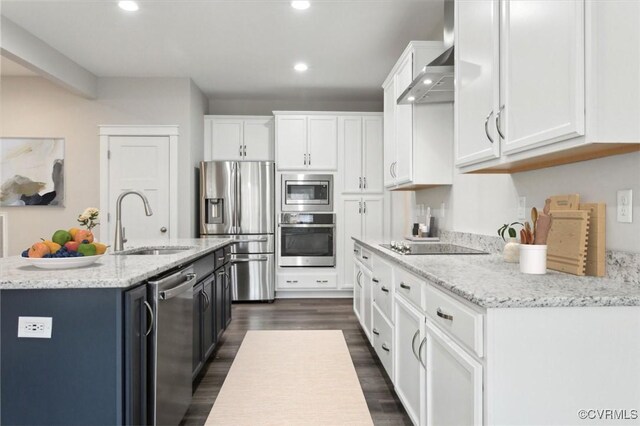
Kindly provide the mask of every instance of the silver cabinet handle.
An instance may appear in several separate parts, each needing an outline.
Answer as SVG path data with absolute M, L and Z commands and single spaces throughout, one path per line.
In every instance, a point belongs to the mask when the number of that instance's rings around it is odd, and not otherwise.
M 154 318 L 154 314 L 152 308 L 148 302 L 146 301 L 143 302 L 150 316 L 149 325 L 146 332 L 145 331 L 145 336 L 148 336 L 151 332 L 153 328 Z
M 361 281 L 360 279 L 362 274 L 363 273 L 359 271 L 356 278 L 357 282 L 357 283 L 361 288 L 362 286 Z
M 362 214 L 362 203 L 360 200 L 359 205 L 359 210 L 358 208 L 359 214 Z
M 306 167 L 307 163 L 307 155 L 305 152 L 304 157 L 304 164 Z
M 394 161 L 392 164 L 393 168 L 392 166 L 392 174 L 395 179 L 397 176 L 396 169 L 397 165 L 397 161 Z
M 240 263 L 259 262 L 267 262 L 269 259 L 266 257 L 260 257 L 258 258 L 250 258 L 232 259 L 231 258 L 230 263 L 235 264 Z
M 502 139 L 506 139 L 502 132 L 500 128 L 500 118 L 501 114 L 505 107 L 505 105 L 502 105 L 496 115 L 495 123 L 497 131 L 499 135 Z
M 421 355 L 423 346 L 426 342 L 426 339 L 428 338 L 425 337 L 419 346 L 418 352 L 419 358 L 419 360 L 422 366 L 426 369 L 426 364 L 427 363 L 423 362 Z
M 374 328 L 372 331 L 374 335 L 378 335 L 381 334 L 377 331 L 378 330 Z
M 367 189 L 367 182 L 366 177 L 363 177 L 363 188 L 366 189 Z
M 486 135 L 490 142 L 493 144 L 494 142 L 493 138 L 490 136 L 488 128 L 488 123 L 490 118 L 493 114 L 493 110 L 491 110 L 489 114 L 486 117 L 484 125 Z
M 232 241 L 230 244 L 234 244 L 251 243 L 258 243 L 267 242 L 269 238 L 265 237 L 264 238 L 252 239 L 241 239 Z
M 416 355 L 415 346 L 415 341 L 418 336 L 420 332 L 419 328 L 415 333 L 412 339 L 412 351 L 415 357 L 419 360 L 419 358 L 417 354 Z
M 352 251 L 356 254 L 357 254 L 360 252 L 356 249 L 355 249 Z
M 246 145 L 242 146 L 244 147 L 243 150 L 243 155 L 245 158 L 247 154 L 246 153 Z
M 308 156 L 308 164 L 310 167 L 311 163 L 311 153 L 309 153 Z
M 243 145 L 240 145 L 239 148 L 239 156 L 242 157 L 243 155 Z
M 363 186 L 362 177 L 359 177 L 359 189 L 362 189 Z
M 367 205 L 365 200 L 363 203 L 363 213 L 366 214 L 367 210 Z
M 364 255 L 362 255 L 362 258 L 366 260 L 370 259 L 369 258 L 368 256 Z
M 389 289 L 387 287 L 383 286 L 381 288 L 382 291 L 388 293 L 389 291 Z
M 393 167 L 393 163 L 394 162 L 390 163 L 389 172 L 391 177 L 393 177 L 393 173 L 392 171 Z
M 390 350 L 386 344 L 387 343 L 383 343 L 381 346 L 382 349 L 388 352 L 390 351 Z
M 223 257 L 217 257 L 217 259 L 220 263 L 221 262 L 225 260 L 225 256 L 221 256 Z
M 372 281 L 375 283 L 379 283 L 379 280 L 376 278 L 372 278 Z
M 453 321 L 453 315 L 445 314 L 447 313 L 442 312 L 441 308 L 437 308 L 436 314 L 440 317 L 447 320 Z
M 167 228 L 165 227 L 161 227 L 160 230 L 162 233 L 166 233 L 167 232 Z
M 408 285 L 407 285 L 403 282 L 401 282 L 400 285 L 401 288 L 409 290 L 412 288 Z
M 201 292 L 205 300 L 205 305 L 204 310 L 208 309 L 210 305 L 210 299 L 208 295 L 204 289 Z

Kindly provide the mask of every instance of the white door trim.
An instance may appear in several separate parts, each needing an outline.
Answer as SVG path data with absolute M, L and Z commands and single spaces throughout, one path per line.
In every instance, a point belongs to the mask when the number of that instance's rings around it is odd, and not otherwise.
M 100 161 L 100 204 L 99 208 L 101 212 L 108 212 L 109 208 L 109 137 L 114 136 L 166 136 L 169 140 L 169 197 L 170 201 L 169 218 L 169 239 L 176 238 L 178 231 L 178 149 L 179 125 L 99 125 Z M 115 217 L 108 221 L 103 216 L 97 237 L 101 241 L 111 242 L 112 226 L 115 222 Z

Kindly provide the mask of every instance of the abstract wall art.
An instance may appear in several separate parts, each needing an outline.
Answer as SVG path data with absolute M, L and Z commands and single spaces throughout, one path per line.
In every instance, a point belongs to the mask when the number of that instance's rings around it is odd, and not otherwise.
M 0 138 L 0 206 L 4 207 L 15 206 L 64 206 L 64 139 L 58 138 L 5 138 Z

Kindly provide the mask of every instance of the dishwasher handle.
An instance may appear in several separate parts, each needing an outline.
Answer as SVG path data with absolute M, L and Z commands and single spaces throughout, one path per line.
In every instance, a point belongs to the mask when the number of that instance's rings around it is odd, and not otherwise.
M 230 261 L 231 264 L 243 263 L 256 262 L 265 262 L 269 260 L 268 257 L 260 257 L 258 258 L 232 258 Z
M 160 298 L 163 300 L 167 300 L 177 296 L 183 293 L 188 290 L 192 289 L 194 283 L 195 283 L 197 275 L 194 273 L 190 273 L 186 274 L 186 280 L 180 284 L 176 286 L 169 289 L 165 290 L 159 292 Z

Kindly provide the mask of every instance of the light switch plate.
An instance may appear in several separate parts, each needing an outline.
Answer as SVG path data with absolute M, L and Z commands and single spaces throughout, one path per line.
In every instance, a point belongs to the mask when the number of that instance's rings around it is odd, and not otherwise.
M 525 220 L 526 218 L 526 197 L 523 196 L 518 198 L 518 204 L 517 215 L 519 220 Z
M 18 338 L 46 338 L 50 339 L 52 334 L 52 317 L 19 317 L 18 326 Z
M 624 223 L 632 223 L 632 216 L 633 218 L 632 209 L 633 204 L 632 199 L 632 189 L 625 189 L 623 190 L 617 190 L 617 222 Z

